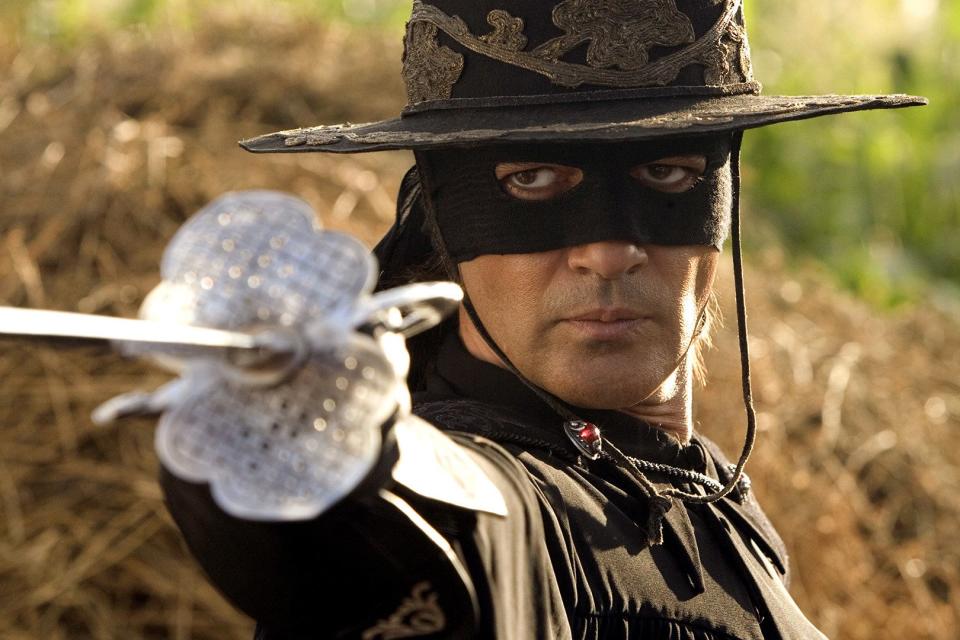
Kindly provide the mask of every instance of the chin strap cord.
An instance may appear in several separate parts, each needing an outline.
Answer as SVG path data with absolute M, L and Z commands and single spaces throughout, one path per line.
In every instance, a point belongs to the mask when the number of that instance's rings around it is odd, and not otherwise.
M 660 491 L 633 460 L 608 440 L 604 440 L 601 457 L 629 473 L 647 494 L 649 511 L 645 531 L 650 544 L 657 545 L 663 542 L 663 519 L 672 506 L 672 499 L 694 504 L 704 504 L 718 501 L 737 489 L 756 440 L 756 417 L 752 397 L 747 323 L 743 277 L 740 211 L 740 156 L 742 132 L 733 133 L 731 149 L 732 203 L 731 210 L 732 252 L 742 379 L 742 391 L 747 420 L 747 430 L 741 454 L 730 478 L 719 491 L 703 495 L 686 492 L 674 487 Z M 465 311 L 483 340 L 508 370 L 566 421 L 582 421 L 565 403 L 529 380 L 516 368 L 489 333 L 465 291 L 463 303 Z M 438 225 L 430 194 L 429 171 L 420 171 L 420 179 L 424 181 L 423 198 L 435 232 L 436 248 L 448 265 L 455 268 Z M 419 166 L 429 167 L 426 158 L 417 152 L 416 158 Z M 705 313 L 701 313 L 694 341 L 699 334 Z
M 729 480 L 720 491 L 705 495 L 692 494 L 676 489 L 667 489 L 663 494 L 691 503 L 701 504 L 714 502 L 726 496 L 736 489 L 743 475 L 744 468 L 753 450 L 756 439 L 756 415 L 753 403 L 750 366 L 747 319 L 743 274 L 740 209 L 740 152 L 743 132 L 738 131 L 734 135 L 731 147 L 731 169 L 733 190 L 731 211 L 732 243 L 732 255 L 738 327 L 738 336 L 741 365 L 742 392 L 747 421 L 746 434 L 741 454 Z

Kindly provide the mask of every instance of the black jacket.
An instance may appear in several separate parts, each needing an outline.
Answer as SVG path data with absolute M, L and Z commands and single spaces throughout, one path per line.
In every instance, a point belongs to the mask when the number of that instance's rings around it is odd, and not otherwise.
M 709 505 L 693 506 L 675 501 L 665 517 L 663 545 L 649 545 L 641 525 L 647 521 L 647 503 L 635 481 L 610 462 L 581 460 L 561 432 L 559 417 L 508 372 L 470 357 L 454 334 L 445 341 L 426 379 L 426 390 L 414 396 L 414 411 L 443 429 L 479 464 L 505 496 L 509 517 L 467 511 L 415 496 L 389 479 L 390 455 L 355 494 L 316 520 L 299 523 L 253 523 L 232 518 L 218 509 L 206 489 L 163 474 L 163 484 L 171 511 L 194 554 L 214 582 L 238 607 L 259 621 L 259 638 L 497 638 L 502 640 L 667 638 L 700 639 L 822 638 L 787 595 L 787 558 L 782 542 L 750 494 L 740 495 Z M 596 423 L 627 455 L 703 473 L 723 483 L 730 465 L 713 443 L 698 435 L 687 446 L 635 419 L 617 412 L 583 411 L 584 417 Z M 665 475 L 649 474 L 654 483 L 696 490 L 696 485 Z

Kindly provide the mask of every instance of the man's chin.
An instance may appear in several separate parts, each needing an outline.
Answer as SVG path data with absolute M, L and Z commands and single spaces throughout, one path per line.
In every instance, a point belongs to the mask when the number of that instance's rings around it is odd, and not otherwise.
M 579 358 L 570 356 L 548 361 L 551 365 L 540 369 L 541 377 L 533 381 L 567 403 L 590 409 L 622 409 L 645 401 L 663 381 L 653 374 L 659 367 L 651 366 L 657 358 L 651 356 L 648 348 L 646 357 L 638 357 L 633 350 L 602 354 L 581 353 Z M 637 365 L 644 362 L 647 367 Z
M 557 397 L 569 404 L 587 409 L 621 410 L 641 403 L 650 395 L 650 391 L 637 384 L 624 384 L 624 380 L 604 380 L 595 378 L 590 380 L 559 381 L 544 387 Z

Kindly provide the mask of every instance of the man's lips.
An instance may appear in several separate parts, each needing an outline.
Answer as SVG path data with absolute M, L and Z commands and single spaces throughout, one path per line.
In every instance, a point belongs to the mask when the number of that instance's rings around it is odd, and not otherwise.
M 614 340 L 626 338 L 632 334 L 649 318 L 638 312 L 627 308 L 597 308 L 582 312 L 578 312 L 562 320 L 562 324 L 570 327 L 579 334 L 590 339 L 601 340 Z
M 568 321 L 582 321 L 591 322 L 610 323 L 643 319 L 642 314 L 628 308 L 596 308 L 582 312 L 578 312 L 564 319 Z

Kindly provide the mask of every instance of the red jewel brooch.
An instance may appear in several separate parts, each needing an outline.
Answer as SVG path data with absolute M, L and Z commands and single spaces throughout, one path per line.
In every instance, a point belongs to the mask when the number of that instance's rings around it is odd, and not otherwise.
M 592 423 L 580 420 L 569 420 L 564 423 L 564 429 L 567 435 L 581 453 L 592 460 L 596 460 L 600 457 L 602 450 L 602 439 L 599 427 Z

